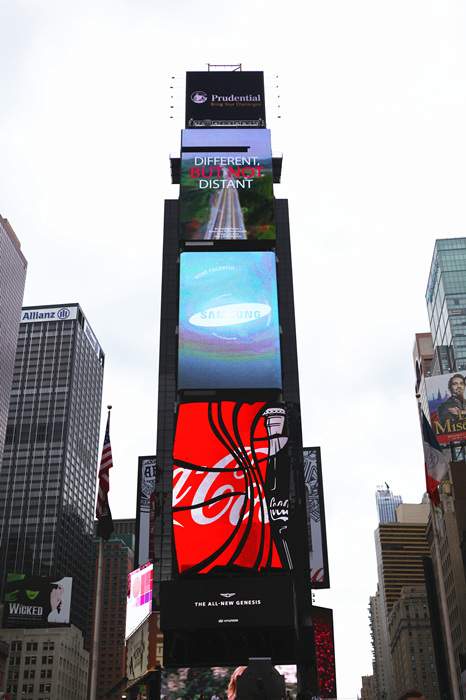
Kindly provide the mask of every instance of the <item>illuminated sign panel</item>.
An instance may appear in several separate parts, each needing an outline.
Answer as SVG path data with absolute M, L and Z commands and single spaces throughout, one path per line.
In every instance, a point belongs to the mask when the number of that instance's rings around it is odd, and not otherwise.
M 179 408 L 174 447 L 173 490 L 173 525 L 176 556 L 179 572 L 189 574 L 206 573 L 221 567 L 231 571 L 245 569 L 258 571 L 276 569 L 288 570 L 292 568 L 287 539 L 289 500 L 289 467 L 285 410 L 283 406 L 257 402 L 252 404 L 229 402 L 207 403 L 183 403 Z
M 207 130 L 185 130 L 182 134 L 181 182 L 180 195 L 180 239 L 185 240 L 242 240 L 275 239 L 272 161 L 270 131 L 265 129 L 213 129 Z
M 312 618 L 315 634 L 318 676 L 319 682 L 319 691 L 321 699 L 328 698 L 337 698 L 335 660 L 333 616 L 333 610 L 312 605 Z
M 59 307 L 51 307 L 25 308 L 22 310 L 21 323 L 31 323 L 57 321 L 75 320 L 77 317 L 77 306 L 63 306 Z
M 243 120 L 256 122 L 260 120 L 265 124 L 264 72 L 254 71 L 241 71 L 237 72 L 229 71 L 205 71 L 203 72 L 186 72 L 186 127 L 190 126 L 191 120 L 198 121 L 208 120 L 233 121 Z
M 137 540 L 136 544 L 137 560 L 135 563 L 140 566 L 144 565 L 150 558 L 150 540 L 151 520 L 150 513 L 151 499 L 154 495 L 156 478 L 156 456 L 149 456 L 147 457 L 139 457 L 138 464 L 138 487 L 137 502 L 136 535 Z
M 466 399 L 465 395 L 466 381 L 466 373 L 450 373 L 426 378 L 426 388 L 432 429 L 439 443 L 444 444 L 451 442 L 466 441 Z
M 3 626 L 12 628 L 56 626 L 69 623 L 70 617 L 72 582 L 72 577 L 57 578 L 25 574 L 8 574 L 4 596 Z
M 134 631 L 152 611 L 153 564 L 150 563 L 137 569 L 129 574 L 128 579 L 127 612 L 125 637 L 130 636 Z
M 208 252 L 198 253 L 181 253 L 180 276 L 178 374 L 178 389 L 207 389 L 282 388 L 275 257 L 272 252 L 240 252 L 220 253 Z
M 304 476 L 306 492 L 306 503 L 308 527 L 308 538 L 311 584 L 312 588 L 330 588 L 328 563 L 325 518 L 320 447 L 304 448 L 303 454 L 304 462 Z

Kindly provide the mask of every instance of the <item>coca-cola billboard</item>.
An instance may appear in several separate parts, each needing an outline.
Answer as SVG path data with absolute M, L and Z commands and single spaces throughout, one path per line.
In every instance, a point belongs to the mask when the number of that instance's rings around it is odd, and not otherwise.
M 192 574 L 221 571 L 256 570 L 289 570 L 293 568 L 287 541 L 289 500 L 289 462 L 287 446 L 286 417 L 284 406 L 264 402 L 246 403 L 225 401 L 211 403 L 203 402 L 182 404 L 179 408 L 174 447 L 173 492 L 173 525 L 177 565 L 179 573 Z

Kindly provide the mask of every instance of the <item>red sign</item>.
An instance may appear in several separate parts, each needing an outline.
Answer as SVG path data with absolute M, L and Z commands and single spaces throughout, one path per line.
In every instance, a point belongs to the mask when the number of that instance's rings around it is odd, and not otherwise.
M 239 567 L 251 570 L 291 569 L 291 561 L 286 540 L 289 503 L 289 466 L 286 446 L 288 439 L 285 433 L 285 411 L 283 407 L 260 402 L 249 404 L 230 402 L 181 404 L 179 410 L 174 449 L 173 496 L 173 520 L 176 554 L 179 572 L 205 573 L 216 567 L 226 567 L 233 570 Z

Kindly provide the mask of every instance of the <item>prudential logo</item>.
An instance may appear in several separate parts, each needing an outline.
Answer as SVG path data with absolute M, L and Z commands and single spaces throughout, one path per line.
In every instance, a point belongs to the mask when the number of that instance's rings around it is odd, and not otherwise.
M 196 91 L 191 94 L 191 100 L 192 102 L 197 104 L 201 104 L 207 101 L 207 95 L 205 92 L 201 91 Z
M 248 323 L 266 316 L 271 313 L 271 308 L 268 304 L 252 303 L 236 303 L 238 304 L 223 305 L 204 310 L 194 315 L 189 319 L 189 323 L 195 326 L 208 327 L 218 327 L 235 325 Z

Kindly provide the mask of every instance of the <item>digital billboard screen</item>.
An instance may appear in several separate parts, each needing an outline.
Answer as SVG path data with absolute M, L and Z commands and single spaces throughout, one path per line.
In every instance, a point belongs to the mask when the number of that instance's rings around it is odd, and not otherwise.
M 153 568 L 153 564 L 149 563 L 131 572 L 128 577 L 127 608 L 125 638 L 129 637 L 134 631 L 152 611 Z
M 294 627 L 295 616 L 293 584 L 290 578 L 282 576 L 262 578 L 236 578 L 165 581 L 161 582 L 161 631 L 171 630 L 202 629 L 218 628 L 225 629 L 233 627 L 241 628 L 260 627 Z
M 186 127 L 191 126 L 191 120 L 198 121 L 210 120 L 231 121 L 238 121 L 242 120 L 257 122 L 261 119 L 265 126 L 264 73 L 259 71 L 205 71 L 201 72 L 186 72 Z
M 315 633 L 318 676 L 320 697 L 328 699 L 337 697 L 336 686 L 335 656 L 334 642 L 333 610 L 321 607 L 312 606 L 312 617 Z
M 44 627 L 65 624 L 69 624 L 70 618 L 72 583 L 72 577 L 57 578 L 25 574 L 8 574 L 5 588 L 4 599 L 3 625 L 10 628 L 33 627 Z
M 259 402 L 250 404 L 224 401 L 213 403 L 204 402 L 183 404 L 179 406 L 174 446 L 173 491 L 173 524 L 176 559 L 180 573 L 193 574 L 222 570 L 287 570 L 293 568 L 288 546 L 289 484 L 289 465 L 287 427 L 284 406 Z
M 141 566 L 149 561 L 150 557 L 151 504 L 151 499 L 154 495 L 156 478 L 156 456 L 147 456 L 138 458 L 138 483 L 136 529 L 136 553 L 135 564 Z
M 278 389 L 282 386 L 275 254 L 271 252 L 252 252 L 184 252 L 180 257 L 179 343 L 178 350 L 178 389 L 258 389 L 265 388 Z
M 275 239 L 272 160 L 270 131 L 265 129 L 210 129 L 206 130 L 184 130 L 182 134 L 180 204 L 180 240 L 252 240 Z
M 450 373 L 426 378 L 426 388 L 429 407 L 430 420 L 433 431 L 439 443 L 444 444 L 451 442 L 466 441 L 466 401 L 465 397 L 466 375 L 462 373 Z
M 330 588 L 327 548 L 322 473 L 321 456 L 319 447 L 312 448 L 304 448 L 303 452 L 304 466 L 304 475 L 306 494 L 306 503 L 308 530 L 308 538 L 311 584 L 312 588 Z

